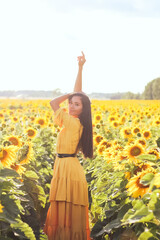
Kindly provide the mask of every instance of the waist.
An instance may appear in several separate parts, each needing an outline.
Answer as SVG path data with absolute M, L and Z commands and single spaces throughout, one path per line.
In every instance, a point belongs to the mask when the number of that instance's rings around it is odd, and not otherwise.
M 76 156 L 75 152 L 74 154 L 61 154 L 57 153 L 57 157 L 61 158 L 70 157 L 75 157 Z

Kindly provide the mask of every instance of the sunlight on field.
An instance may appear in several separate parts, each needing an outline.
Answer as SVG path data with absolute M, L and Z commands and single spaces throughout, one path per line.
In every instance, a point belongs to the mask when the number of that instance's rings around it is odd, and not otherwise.
M 90 225 L 93 229 L 92 236 L 104 236 L 108 239 L 115 234 L 124 235 L 129 228 L 129 233 L 142 239 L 149 239 L 147 237 L 157 237 L 159 240 L 160 232 L 159 207 L 160 199 L 160 101 L 138 100 L 92 100 L 93 129 L 94 149 L 94 159 L 83 160 L 80 153 L 79 158 L 84 168 L 89 187 L 90 213 Z M 6 228 L 11 228 L 14 234 L 20 234 L 20 237 L 24 237 L 33 236 L 29 239 L 36 239 L 36 233 L 44 237 L 43 233 L 39 230 L 44 222 L 48 205 L 50 183 L 55 156 L 55 148 L 57 135 L 60 129 L 53 121 L 54 115 L 48 100 L 29 100 L 1 99 L 0 106 L 0 167 L 1 175 L 0 179 L 2 182 L 0 186 L 2 192 L 0 200 L 0 217 L 6 224 L 5 229 L 1 226 L 2 237 L 6 232 Z M 29 211 L 26 210 L 26 206 L 34 211 L 36 216 L 28 222 Z M 31 225 L 37 218 L 37 227 Z M 96 227 L 99 220 L 102 227 L 97 229 Z M 17 232 L 20 227 L 21 224 L 21 233 Z M 67 109 L 67 103 L 62 106 Z M 14 210 L 10 211 L 11 205 Z

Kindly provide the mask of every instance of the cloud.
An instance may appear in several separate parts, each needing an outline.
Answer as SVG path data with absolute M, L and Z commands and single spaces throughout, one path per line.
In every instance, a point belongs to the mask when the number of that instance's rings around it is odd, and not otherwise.
M 80 1 L 74 0 L 66 0 L 68 1 L 63 0 L 59 0 L 51 1 L 53 0 L 48 0 L 48 4 L 50 5 L 58 11 L 61 12 L 67 12 L 69 13 L 78 9 L 82 11 L 104 10 L 111 11 L 119 12 L 119 13 L 128 15 L 146 17 L 154 17 L 159 18 L 160 16 L 159 14 L 160 10 L 160 1 L 158 0 L 86 0 L 78 0 Z

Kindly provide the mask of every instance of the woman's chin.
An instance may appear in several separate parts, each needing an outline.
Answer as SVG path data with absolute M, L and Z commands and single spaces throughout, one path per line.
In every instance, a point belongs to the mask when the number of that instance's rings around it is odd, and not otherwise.
M 77 118 L 79 116 L 75 114 L 76 113 L 70 112 L 69 111 L 69 115 L 70 115 Z

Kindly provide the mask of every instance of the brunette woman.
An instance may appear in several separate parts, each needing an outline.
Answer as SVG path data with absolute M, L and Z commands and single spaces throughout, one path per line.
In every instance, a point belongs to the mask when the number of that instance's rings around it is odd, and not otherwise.
M 58 136 L 56 149 L 57 155 L 54 166 L 53 173 L 53 177 L 51 181 L 50 196 L 50 206 L 47 215 L 44 231 L 47 235 L 49 240 L 90 240 L 90 235 L 88 213 L 88 188 L 84 170 L 76 155 L 80 150 L 83 154 L 84 158 L 92 158 L 93 154 L 92 124 L 91 111 L 91 104 L 89 98 L 82 91 L 82 74 L 83 66 L 86 60 L 82 51 L 82 55 L 78 57 L 78 72 L 74 88 L 74 92 L 71 94 L 67 94 L 56 98 L 51 101 L 50 104 L 55 114 L 54 120 L 62 129 Z M 68 99 L 69 106 L 68 113 L 61 108 L 59 104 Z

